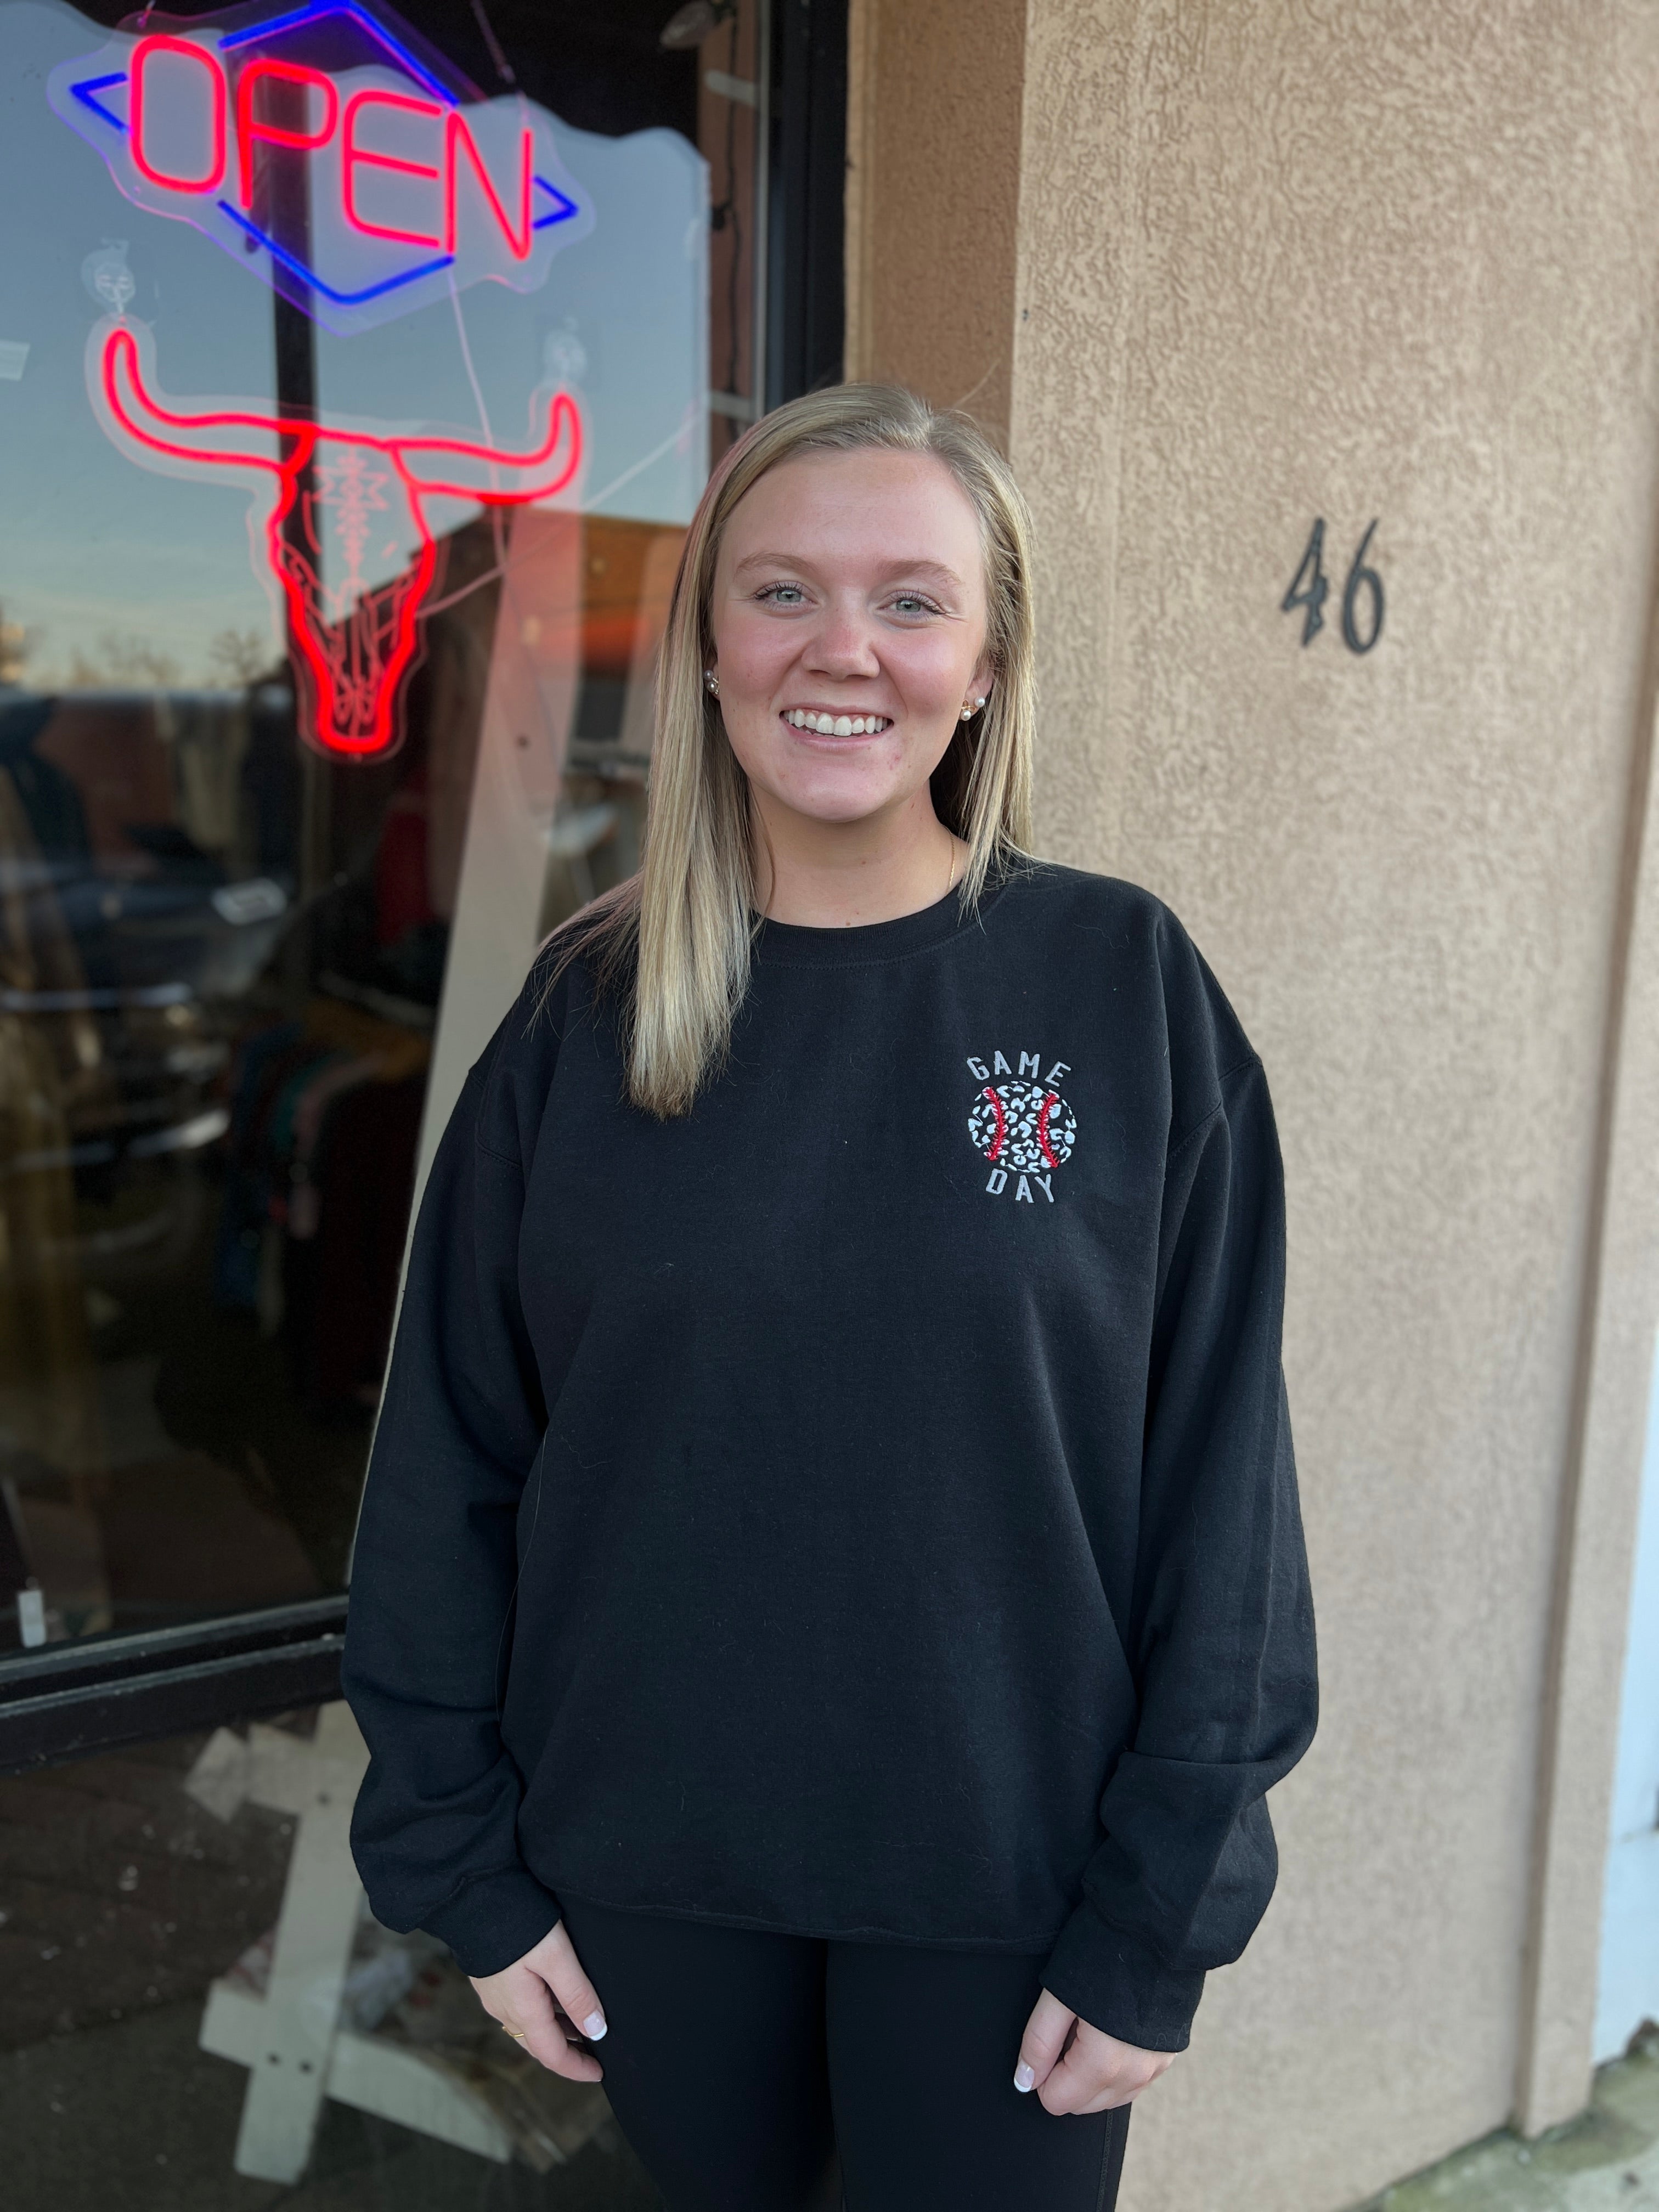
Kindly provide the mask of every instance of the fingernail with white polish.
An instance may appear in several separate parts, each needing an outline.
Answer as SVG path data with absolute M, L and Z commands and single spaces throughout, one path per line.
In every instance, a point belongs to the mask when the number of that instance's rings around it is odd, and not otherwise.
M 1023 2094 L 1028 2093 L 1033 2088 L 1035 2078 L 1034 2070 L 1029 2063 L 1023 2061 L 1017 2065 L 1013 2078 L 1015 2088 Z
M 602 2039 L 607 2032 L 607 2024 L 602 2012 L 596 2009 L 582 2023 L 582 2033 L 590 2042 Z

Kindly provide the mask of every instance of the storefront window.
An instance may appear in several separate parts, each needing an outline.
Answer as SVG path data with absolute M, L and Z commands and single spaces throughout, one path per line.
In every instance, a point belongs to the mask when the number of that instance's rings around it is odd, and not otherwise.
M 758 0 L 687 11 L 653 6 L 250 5 L 183 19 L 21 0 L 0 6 L 0 1642 L 22 1650 L 319 1598 L 342 1589 L 413 1197 L 458 1089 L 548 927 L 636 865 L 648 757 L 653 662 L 683 530 L 710 464 L 763 404 L 769 28 Z
M 225 2023 L 267 1990 L 298 1826 L 294 1813 L 264 1803 L 257 1758 L 304 1753 L 315 1717 L 299 1712 L 256 1733 L 253 1769 L 232 1780 L 214 1759 L 212 1737 L 170 1738 L 28 1776 L 0 1778 L 0 2136 L 6 2146 L 5 2201 L 11 2212 L 79 2212 L 106 2205 L 144 2212 L 658 2212 L 662 2201 L 620 2135 L 600 2090 L 561 2081 L 518 2057 L 481 2011 L 457 1968 L 434 1945 L 390 1937 L 364 1917 L 349 1929 L 336 2041 L 359 2058 L 355 2083 L 343 2069 L 294 2156 L 299 2170 L 286 2182 L 239 2171 L 251 2070 L 224 2053 Z M 253 2164 L 282 2165 L 284 2143 L 267 2136 Z M 399 2078 L 415 2082 L 416 2111 L 396 2094 Z M 381 2078 L 364 2084 L 366 2049 Z
M 454 1098 L 549 928 L 637 866 L 651 753 L 653 666 L 684 527 L 711 465 L 765 405 L 837 369 L 839 238 L 841 63 L 831 0 L 255 0 L 191 15 L 0 0 L 0 2115 L 9 2203 L 390 2205 L 647 2212 L 659 2200 L 596 2092 L 548 2076 L 498 2034 L 441 1947 L 368 1917 L 344 1831 L 363 1753 L 337 1690 L 349 1550 L 414 1202 Z M 832 276 L 810 316 L 807 237 Z

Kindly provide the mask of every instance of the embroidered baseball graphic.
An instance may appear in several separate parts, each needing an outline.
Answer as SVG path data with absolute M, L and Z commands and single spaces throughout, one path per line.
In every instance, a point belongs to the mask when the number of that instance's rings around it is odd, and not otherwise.
M 969 1133 L 991 1163 L 1024 1172 L 1055 1168 L 1071 1157 L 1077 1127 L 1071 1109 L 1059 1095 L 1038 1084 L 1016 1081 L 995 1086 L 986 1085 L 969 1115 Z
M 966 1064 L 982 1084 L 969 1114 L 969 1135 L 992 1167 L 987 1193 L 995 1196 L 1012 1188 L 1014 1199 L 1035 1204 L 1036 1190 L 1053 1204 L 1052 1174 L 1072 1157 L 1077 1137 L 1076 1115 L 1056 1087 L 1058 1079 L 1070 1072 L 1067 1062 L 1055 1061 L 1044 1075 L 1039 1054 L 1023 1051 L 1018 1054 L 1018 1073 L 999 1049 L 988 1063 L 972 1056 Z

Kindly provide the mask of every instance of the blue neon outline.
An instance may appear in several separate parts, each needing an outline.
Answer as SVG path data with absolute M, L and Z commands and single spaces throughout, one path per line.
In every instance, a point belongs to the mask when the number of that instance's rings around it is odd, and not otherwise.
M 349 294 L 332 287 L 225 200 L 216 203 L 217 208 L 268 250 L 277 261 L 307 286 L 343 307 L 361 305 L 453 264 L 456 257 L 449 254 L 404 271 L 375 285 Z M 574 216 L 580 210 L 562 194 L 554 194 L 563 204 L 554 214 L 532 225 L 532 229 L 544 228 Z M 555 190 L 538 177 L 533 179 L 551 193 Z
M 389 33 L 357 0 L 308 0 L 308 4 L 220 40 L 220 52 L 341 13 L 351 18 L 398 59 L 408 74 L 441 98 L 451 108 L 461 105 L 457 95 L 434 76 Z
M 357 306 L 451 265 L 456 257 L 449 254 L 356 292 L 343 292 L 331 287 L 228 202 L 220 200 L 216 207 L 267 249 L 278 262 L 310 288 L 342 307 Z
M 532 231 L 549 227 L 574 216 L 580 212 L 580 204 L 550 184 L 539 175 L 532 173 L 532 182 L 550 196 L 558 204 L 555 212 L 531 223 Z
M 107 85 L 128 82 L 129 72 L 123 70 L 102 76 L 81 81 L 70 86 L 70 94 L 90 110 L 118 131 L 125 131 L 127 126 L 124 119 L 114 114 L 92 96 L 93 92 Z

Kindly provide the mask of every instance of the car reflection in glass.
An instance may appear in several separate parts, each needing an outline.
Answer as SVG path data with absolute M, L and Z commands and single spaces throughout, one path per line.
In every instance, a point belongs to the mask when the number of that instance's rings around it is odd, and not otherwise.
M 0 708 L 0 1054 L 13 1063 L 6 1088 L 25 1110 L 8 1115 L 0 1170 L 8 1178 L 72 1169 L 76 1198 L 76 1248 L 83 1258 L 165 1267 L 193 1237 L 204 1200 L 190 1160 L 225 1134 L 231 1117 L 222 1091 L 231 1051 L 218 1009 L 244 999 L 267 965 L 294 909 L 292 886 L 276 873 L 237 874 L 173 819 L 118 821 L 118 842 L 88 818 L 122 793 L 89 775 L 73 775 L 40 744 L 61 717 L 80 728 L 167 715 L 160 696 L 31 696 L 11 689 Z M 220 747 L 232 772 L 242 747 Z M 40 1249 L 44 1261 L 68 1256 Z

